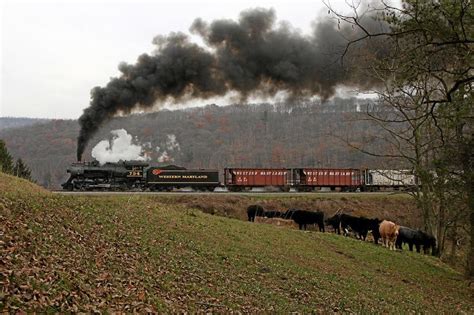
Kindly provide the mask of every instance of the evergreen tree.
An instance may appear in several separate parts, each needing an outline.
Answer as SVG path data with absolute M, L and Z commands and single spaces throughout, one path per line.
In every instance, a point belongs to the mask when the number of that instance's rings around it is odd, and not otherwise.
M 27 165 L 23 162 L 21 158 L 19 158 L 16 162 L 16 163 L 13 169 L 13 174 L 18 177 L 26 179 L 30 181 L 32 180 L 31 177 L 31 172 Z
M 6 173 L 11 174 L 13 171 L 13 160 L 7 149 L 4 141 L 0 139 L 0 171 Z

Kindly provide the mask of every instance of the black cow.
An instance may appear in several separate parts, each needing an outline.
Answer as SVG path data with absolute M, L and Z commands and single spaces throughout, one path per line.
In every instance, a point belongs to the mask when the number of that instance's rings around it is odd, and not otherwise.
M 254 222 L 256 216 L 263 216 L 264 212 L 265 212 L 262 206 L 258 205 L 250 205 L 247 209 L 248 221 L 253 222 Z
M 380 223 L 383 221 L 376 218 L 374 219 L 370 219 L 371 221 L 370 225 L 371 227 L 371 232 L 373 236 L 374 242 L 376 244 L 378 244 L 378 240 L 382 237 L 381 236 L 379 229 Z
M 396 244 L 395 243 L 396 247 L 397 248 L 401 250 L 404 243 L 408 244 L 410 252 L 411 251 L 413 251 L 413 246 L 417 243 L 418 231 L 404 226 L 400 226 L 399 233 L 397 237 Z M 420 249 L 420 245 L 416 245 L 417 246 L 417 250 L 419 253 Z
M 357 217 L 345 214 L 340 214 L 340 225 L 343 230 L 344 235 L 347 236 L 348 226 L 356 233 L 357 237 L 365 241 L 369 231 L 373 231 L 372 232 L 374 239 L 374 243 L 377 244 L 380 237 L 379 228 L 380 220 L 376 219 L 370 219 L 363 217 Z
M 348 234 L 349 227 L 355 232 L 358 238 L 361 238 L 365 240 L 366 237 L 368 232 L 368 229 L 364 227 L 361 223 L 361 218 L 353 216 L 346 214 L 341 214 L 340 219 L 341 225 L 340 223 L 344 235 L 347 236 Z
M 341 218 L 341 214 L 335 214 L 335 215 L 325 220 L 326 225 L 329 225 L 333 227 L 335 233 L 340 234 L 341 234 L 340 229 Z
M 294 210 L 293 214 L 292 215 L 292 219 L 299 225 L 299 229 L 302 230 L 306 230 L 308 224 L 318 224 L 320 232 L 324 232 L 325 231 L 324 222 L 324 213 L 320 211 L 315 212 L 303 210 Z
M 431 235 L 424 232 L 420 230 L 415 230 L 407 227 L 401 226 L 399 230 L 399 234 L 396 241 L 396 247 L 401 250 L 404 243 L 408 244 L 410 251 L 413 251 L 413 246 L 415 246 L 417 252 L 420 253 L 422 247 L 425 254 L 431 249 L 432 255 L 436 255 L 437 253 L 436 243 L 436 239 Z
M 431 247 L 431 254 L 435 257 L 438 253 L 436 238 L 433 236 L 429 234 L 422 231 L 419 231 L 421 235 L 421 244 L 423 248 L 424 253 L 427 254 Z

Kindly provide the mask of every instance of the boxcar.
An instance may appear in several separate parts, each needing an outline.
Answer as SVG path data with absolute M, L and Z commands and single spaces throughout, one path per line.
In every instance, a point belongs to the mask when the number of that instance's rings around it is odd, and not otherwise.
M 363 172 L 358 169 L 333 169 L 311 168 L 297 168 L 292 170 L 293 183 L 296 189 L 300 191 L 310 191 L 324 187 L 328 187 L 332 190 L 353 191 L 358 189 L 362 189 L 364 182 Z
M 220 185 L 219 178 L 219 172 L 216 170 L 198 169 L 168 168 L 150 167 L 147 171 L 146 182 L 151 191 L 170 191 L 174 188 L 190 187 L 196 190 L 207 191 L 213 191 L 216 187 Z
M 290 182 L 291 170 L 282 168 L 224 168 L 224 185 L 231 191 L 237 191 L 248 190 L 254 187 L 270 187 L 277 188 L 282 191 L 290 191 Z

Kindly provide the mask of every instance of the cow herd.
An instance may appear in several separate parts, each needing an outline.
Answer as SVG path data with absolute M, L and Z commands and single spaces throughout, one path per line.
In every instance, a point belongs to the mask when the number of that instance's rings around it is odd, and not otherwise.
M 437 255 L 436 243 L 436 239 L 431 235 L 420 230 L 415 230 L 407 227 L 401 226 L 391 221 L 375 218 L 371 219 L 364 217 L 358 217 L 343 213 L 338 212 L 331 217 L 324 220 L 324 212 L 320 211 L 311 211 L 294 209 L 290 209 L 284 212 L 276 211 L 266 211 L 261 205 L 250 205 L 247 209 L 248 221 L 255 222 L 255 217 L 278 218 L 286 220 L 292 220 L 298 225 L 300 230 L 306 230 L 309 225 L 318 225 L 320 232 L 325 232 L 325 226 L 331 226 L 335 233 L 348 236 L 351 231 L 357 239 L 365 241 L 369 232 L 371 232 L 376 245 L 381 240 L 383 246 L 393 250 L 398 249 L 402 250 L 402 244 L 408 244 L 410 251 L 413 251 L 413 245 L 419 254 L 422 248 L 425 254 L 431 250 L 432 255 Z

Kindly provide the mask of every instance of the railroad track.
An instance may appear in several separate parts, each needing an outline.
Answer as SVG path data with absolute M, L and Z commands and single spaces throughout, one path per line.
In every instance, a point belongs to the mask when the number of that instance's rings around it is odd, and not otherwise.
M 206 195 L 221 196 L 219 195 L 248 196 L 270 195 L 273 196 L 337 196 L 341 197 L 372 196 L 385 196 L 407 194 L 402 192 L 271 192 L 263 191 L 241 192 L 229 192 L 225 191 L 213 192 L 178 191 L 168 192 L 152 192 L 130 191 L 117 192 L 103 191 L 73 191 L 53 190 L 52 193 L 61 195 L 96 196 L 101 196 L 108 195 L 112 196 L 117 195 L 146 195 L 167 196 L 190 195 L 197 195 L 201 196 Z

